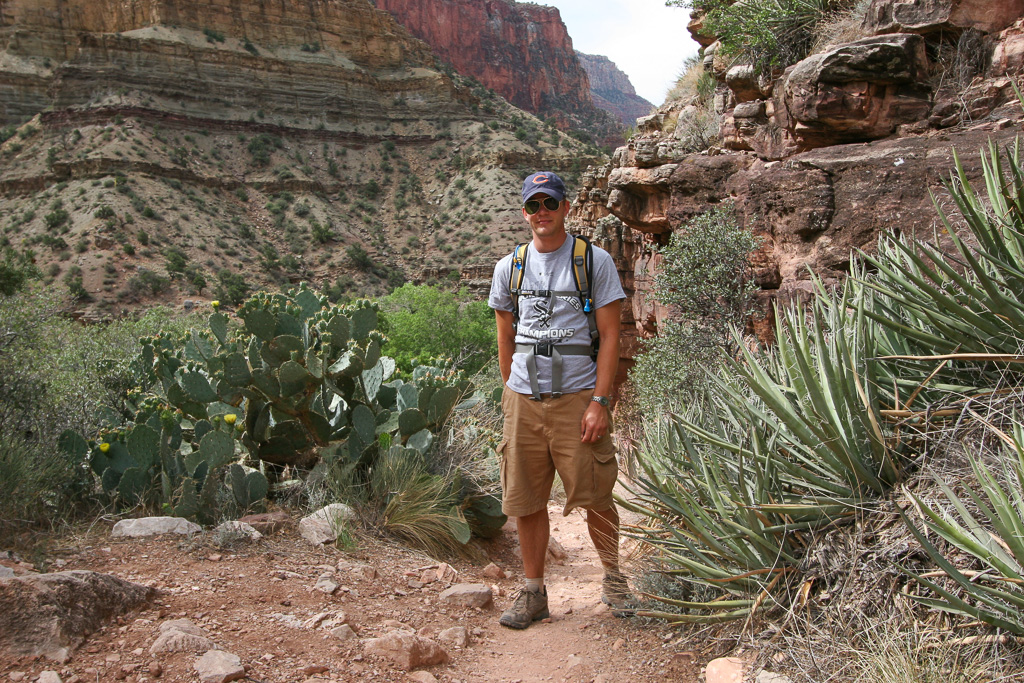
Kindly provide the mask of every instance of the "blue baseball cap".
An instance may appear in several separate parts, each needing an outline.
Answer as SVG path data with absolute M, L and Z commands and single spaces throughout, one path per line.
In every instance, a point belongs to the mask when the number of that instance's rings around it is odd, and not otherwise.
M 565 196 L 566 188 L 561 178 L 556 173 L 543 171 L 544 172 L 537 172 L 527 177 L 524 181 L 522 191 L 522 200 L 524 203 L 533 195 L 539 193 L 543 193 L 554 198 L 560 202 L 565 200 Z

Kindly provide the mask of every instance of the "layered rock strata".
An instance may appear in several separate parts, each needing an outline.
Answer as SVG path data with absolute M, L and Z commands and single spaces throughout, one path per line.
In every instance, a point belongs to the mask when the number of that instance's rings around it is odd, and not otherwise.
M 517 186 L 527 171 L 545 167 L 567 174 L 595 160 L 582 144 L 462 77 L 437 68 L 431 49 L 366 0 L 327 0 L 305 3 L 253 0 L 133 0 L 0 0 L 0 219 L 12 244 L 33 250 L 37 265 L 55 281 L 71 283 L 87 318 L 116 315 L 158 298 L 192 307 L 201 299 L 215 298 L 225 277 L 236 276 L 242 292 L 307 281 L 322 289 L 367 296 L 383 293 L 406 279 L 424 282 L 428 272 L 448 273 L 493 262 L 523 238 Z M 167 264 L 166 250 L 180 251 L 188 267 L 188 279 Z M 364 257 L 346 256 L 357 245 Z
M 810 150 L 781 161 L 764 162 L 753 154 L 689 155 L 653 166 L 637 166 L 637 140 L 617 151 L 612 164 L 586 175 L 570 220 L 614 255 L 632 307 L 623 320 L 632 327 L 628 337 L 653 335 L 669 312 L 652 297 L 653 278 L 659 266 L 658 246 L 666 244 L 673 231 L 695 216 L 731 201 L 742 225 L 764 240 L 751 263 L 760 292 L 761 313 L 753 319 L 754 331 L 763 339 L 772 339 L 772 302 L 804 298 L 812 293 L 811 272 L 831 283 L 847 275 L 850 256 L 860 250 L 872 252 L 881 233 L 910 234 L 929 239 L 939 222 L 931 193 L 947 208 L 951 203 L 943 185 L 954 165 L 953 150 L 957 150 L 968 176 L 979 181 L 982 175 L 978 152 L 990 139 L 999 144 L 1009 143 L 1020 131 L 1020 111 L 1005 111 L 1009 117 L 944 136 L 917 136 Z M 631 338 L 624 348 L 627 359 L 636 348 Z
M 363 0 L 335 0 L 311 4 L 238 2 L 198 3 L 187 0 L 142 0 L 130 3 L 77 0 L 44 0 L 40 2 L 5 1 L 0 12 L 0 43 L 4 49 L 0 73 L 0 111 L 5 122 L 22 120 L 47 107 L 60 109 L 101 102 L 120 104 L 130 91 L 145 93 L 153 109 L 191 116 L 244 120 L 261 110 L 309 127 L 326 126 L 365 130 L 385 119 L 411 131 L 422 130 L 422 122 L 465 112 L 448 80 L 432 68 L 433 60 L 426 46 L 410 38 L 387 14 L 376 10 Z

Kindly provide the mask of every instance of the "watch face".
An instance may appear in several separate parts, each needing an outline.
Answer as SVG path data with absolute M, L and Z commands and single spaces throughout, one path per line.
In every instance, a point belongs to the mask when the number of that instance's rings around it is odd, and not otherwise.
M 609 398 L 602 396 L 594 396 L 592 400 L 606 407 L 610 404 Z

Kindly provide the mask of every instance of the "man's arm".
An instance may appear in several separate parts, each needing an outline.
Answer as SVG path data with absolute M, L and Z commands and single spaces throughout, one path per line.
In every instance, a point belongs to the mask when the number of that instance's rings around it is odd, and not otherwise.
M 512 311 L 504 311 L 495 309 L 497 333 L 497 339 L 499 366 L 503 382 L 507 383 L 510 376 L 515 343 L 514 318 Z
M 600 337 L 600 345 L 597 358 L 597 374 L 594 395 L 601 396 L 609 396 L 612 390 L 620 353 L 621 300 L 616 300 L 596 310 L 596 322 Z M 593 401 L 584 414 L 581 425 L 581 441 L 586 442 L 595 442 L 609 431 L 609 416 L 608 409 Z

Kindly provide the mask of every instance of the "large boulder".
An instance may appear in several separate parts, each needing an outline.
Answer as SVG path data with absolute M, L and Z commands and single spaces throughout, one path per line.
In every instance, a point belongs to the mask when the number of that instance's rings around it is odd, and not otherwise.
M 924 120 L 930 112 L 930 91 L 925 82 L 928 67 L 924 38 L 913 34 L 895 34 L 868 38 L 841 45 L 801 61 L 790 70 L 782 88 L 788 128 L 801 147 L 807 149 L 842 143 L 874 140 L 891 135 L 899 125 Z
M 0 578 L 0 652 L 13 657 L 41 655 L 62 662 L 93 632 L 109 620 L 142 604 L 151 596 L 153 589 L 112 576 L 84 570 L 48 574 Z
M 951 31 L 955 33 L 959 30 L 971 28 L 988 33 L 999 31 L 1007 27 L 1024 13 L 1024 0 L 873 0 L 864 18 L 864 29 L 871 34 L 898 33 L 914 33 L 925 34 Z
M 334 542 L 346 522 L 355 518 L 355 511 L 349 506 L 339 503 L 327 505 L 299 521 L 299 531 L 301 536 L 313 544 L 318 545 Z

